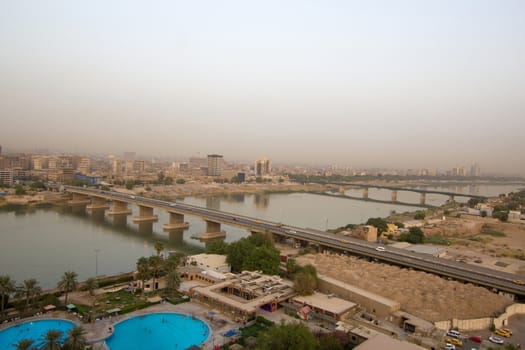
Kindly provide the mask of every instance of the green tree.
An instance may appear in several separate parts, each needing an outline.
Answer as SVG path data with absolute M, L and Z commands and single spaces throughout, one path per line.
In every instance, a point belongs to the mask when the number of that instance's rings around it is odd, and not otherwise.
M 151 275 L 153 280 L 152 281 L 152 290 L 156 290 L 156 281 L 159 276 L 159 273 L 162 267 L 162 259 L 158 256 L 150 256 L 148 260 L 149 265 L 152 273 Z
M 33 190 L 41 189 L 45 188 L 43 183 L 40 181 L 36 181 L 34 182 L 30 185 L 30 188 Z
M 426 215 L 425 216 L 425 212 L 421 211 L 417 211 L 414 215 L 414 219 L 417 220 L 424 220 Z
M 12 294 L 17 291 L 16 290 L 15 281 L 11 279 L 10 275 L 5 274 L 7 275 L 1 275 L 0 278 L 0 294 L 1 298 L 0 309 L 0 314 L 1 316 L 4 312 L 5 306 L 7 303 L 11 294 Z
M 317 288 L 318 284 L 318 280 L 316 268 L 313 265 L 309 264 L 302 267 L 299 267 L 297 272 L 294 278 L 294 289 L 298 294 L 303 295 L 312 295 Z
M 93 296 L 95 291 L 98 287 L 98 281 L 94 278 L 88 278 L 85 282 L 85 287 L 89 294 Z
M 221 239 L 210 240 L 206 245 L 206 250 L 205 248 L 206 253 L 211 254 L 216 254 L 225 255 L 227 254 L 228 244 Z
M 16 185 L 15 188 L 15 194 L 18 195 L 25 195 L 27 192 L 26 191 L 22 185 Z
M 150 267 L 148 259 L 144 257 L 140 257 L 142 258 L 139 258 L 136 265 L 137 269 L 137 278 L 142 282 L 141 284 L 143 290 L 145 286 L 145 281 L 151 277 Z
M 495 211 L 492 215 L 492 217 L 498 219 L 503 222 L 509 221 L 508 220 L 508 212 L 504 211 Z
M 62 349 L 66 348 L 70 350 L 84 350 L 86 341 L 86 333 L 85 329 L 80 326 L 75 326 L 68 331 L 66 340 Z
M 315 337 L 306 326 L 300 323 L 290 323 L 286 324 L 281 320 L 281 324 L 272 326 L 269 330 L 261 335 L 257 339 L 256 348 L 262 350 L 288 350 L 292 349 L 311 350 L 318 349 L 319 343 Z
M 68 305 L 68 294 L 76 289 L 78 285 L 77 277 L 78 277 L 77 273 L 73 271 L 66 271 L 62 276 L 61 280 L 57 283 L 57 288 L 61 289 L 65 294 L 65 300 L 64 304 Z
M 418 227 L 411 227 L 408 234 L 404 240 L 405 240 L 410 243 L 416 244 L 423 243 L 425 238 L 424 233 L 422 229 Z
M 172 185 L 174 181 L 173 178 L 168 176 L 168 178 L 167 176 L 164 180 L 164 184 L 170 186 L 168 185 Z
M 300 295 L 309 295 L 313 294 L 317 286 L 317 283 L 314 276 L 303 271 L 301 271 L 295 275 L 293 288 L 295 292 L 296 292 Z
M 131 190 L 132 190 L 134 186 L 133 182 L 127 182 L 125 185 L 126 189 Z
M 166 280 L 166 287 L 167 289 L 172 291 L 177 289 L 180 285 L 180 278 L 179 273 L 175 270 L 176 271 L 171 271 L 167 273 L 165 278 Z
M 158 241 L 157 240 L 154 244 L 154 247 L 158 257 L 159 255 L 160 257 L 160 253 L 163 251 L 164 247 L 164 244 L 162 242 Z
M 60 350 L 61 346 L 60 347 L 61 338 L 63 334 L 61 331 L 52 329 L 45 334 L 43 345 L 41 348 L 43 350 Z
M 293 258 L 288 258 L 286 262 L 287 277 L 288 276 L 289 277 L 295 276 L 294 275 L 299 269 L 299 267 L 295 259 Z
M 176 184 L 185 184 L 186 181 L 184 179 L 180 178 L 176 180 Z
M 20 340 L 14 345 L 14 346 L 16 350 L 30 350 L 35 349 L 33 346 L 35 340 L 25 338 Z
M 388 230 L 388 228 L 386 220 L 383 219 L 378 217 L 379 218 L 369 218 L 366 223 L 366 225 L 370 225 L 376 227 L 378 231 L 378 235 Z
M 279 251 L 273 247 L 269 248 L 264 246 L 254 247 L 244 260 L 242 270 L 261 271 L 266 274 L 275 275 L 279 274 L 279 266 L 280 262 L 279 257 Z
M 38 296 L 39 296 L 42 290 L 37 280 L 33 278 L 24 280 L 22 284 L 17 287 L 17 296 L 23 296 L 25 299 L 25 303 L 24 310 L 33 305 L 33 300 Z

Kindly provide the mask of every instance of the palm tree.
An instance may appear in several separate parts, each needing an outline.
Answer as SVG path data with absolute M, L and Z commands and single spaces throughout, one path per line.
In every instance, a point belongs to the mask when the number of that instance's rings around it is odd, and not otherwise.
M 148 260 L 150 268 L 151 268 L 153 280 L 152 281 L 152 290 L 153 290 L 157 289 L 155 287 L 156 279 L 158 276 L 159 270 L 160 270 L 162 266 L 162 262 L 160 257 L 158 256 L 150 256 Z
M 157 256 L 160 256 L 160 254 L 164 248 L 164 246 L 162 242 L 158 241 L 156 241 L 154 245 L 154 247 L 157 253 Z
M 51 329 L 46 333 L 41 350 L 59 350 L 60 348 L 60 344 L 61 338 L 63 334 L 61 331 Z
M 174 290 L 178 288 L 180 284 L 180 278 L 178 272 L 175 270 L 167 273 L 166 278 L 166 288 L 169 290 Z
M 10 295 L 16 291 L 15 282 L 9 275 L 1 275 L 0 278 L 0 294 L 1 298 L 0 309 L 0 315 L 4 313 L 4 309 L 6 301 L 6 299 L 8 299 Z
M 32 305 L 34 299 L 40 294 L 42 290 L 38 281 L 34 278 L 23 280 L 23 284 L 18 286 L 17 289 L 18 289 L 17 294 L 20 296 L 24 296 L 26 300 L 25 309 Z
M 30 339 L 21 339 L 15 344 L 14 345 L 15 349 L 18 350 L 29 350 L 34 349 L 32 346 L 34 342 L 34 340 Z
M 137 278 L 141 279 L 142 284 L 141 286 L 143 290 L 145 286 L 145 280 L 149 279 L 150 277 L 150 267 L 148 259 L 144 257 L 140 257 L 142 258 L 139 258 L 136 265 L 137 267 Z
M 68 294 L 68 293 L 74 291 L 77 287 L 78 283 L 77 278 L 77 273 L 72 271 L 66 271 L 63 275 L 61 280 L 58 282 L 57 287 L 65 292 L 65 303 L 67 306 Z
M 85 282 L 85 287 L 88 291 L 90 295 L 94 295 L 94 291 L 98 288 L 98 283 L 96 279 L 94 278 L 88 278 Z
M 69 330 L 65 344 L 68 349 L 73 350 L 83 350 L 85 345 L 86 340 L 85 335 L 86 335 L 86 331 L 80 326 L 75 326 Z

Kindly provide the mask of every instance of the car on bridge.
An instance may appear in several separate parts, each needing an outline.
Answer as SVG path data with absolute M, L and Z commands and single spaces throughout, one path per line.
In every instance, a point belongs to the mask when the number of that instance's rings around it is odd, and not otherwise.
M 385 252 L 386 250 L 386 248 L 382 246 L 379 246 L 375 248 L 376 251 L 381 252 Z
M 525 285 L 525 281 L 517 279 L 516 279 L 512 281 L 514 284 L 521 285 Z

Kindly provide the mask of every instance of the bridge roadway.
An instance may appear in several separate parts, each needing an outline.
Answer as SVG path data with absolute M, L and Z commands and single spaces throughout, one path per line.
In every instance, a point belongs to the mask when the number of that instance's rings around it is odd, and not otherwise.
M 464 197 L 482 199 L 488 199 L 487 196 L 459 193 L 443 191 L 434 190 L 430 190 L 415 188 L 403 187 L 389 186 L 369 184 L 356 183 L 346 182 L 336 182 L 314 181 L 310 181 L 314 183 L 329 185 L 349 186 L 365 188 L 369 188 L 386 189 L 394 191 L 404 191 L 420 193 L 429 194 L 437 194 L 456 197 Z
M 376 251 L 377 244 L 346 237 L 344 239 L 322 231 L 301 228 L 216 210 L 208 209 L 179 202 L 172 202 L 136 196 L 109 191 L 96 190 L 70 186 L 65 186 L 66 192 L 121 201 L 188 215 L 198 216 L 206 220 L 241 227 L 253 232 L 269 232 L 301 241 L 305 241 L 316 244 L 320 247 L 337 250 L 405 267 L 424 271 L 466 282 L 491 288 L 496 290 L 513 294 L 520 298 L 525 297 L 525 285 L 519 285 L 512 282 L 521 278 L 517 275 L 498 271 L 469 264 L 439 258 L 426 254 L 422 254 L 386 246 L 386 251 Z

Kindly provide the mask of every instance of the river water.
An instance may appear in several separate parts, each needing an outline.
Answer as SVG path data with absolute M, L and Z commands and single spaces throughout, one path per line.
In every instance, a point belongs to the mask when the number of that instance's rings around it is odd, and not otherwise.
M 36 278 L 44 289 L 55 287 L 63 272 L 70 270 L 77 272 L 80 280 L 95 276 L 108 275 L 134 270 L 138 257 L 155 254 L 154 245 L 156 241 L 162 242 L 166 250 L 177 250 L 188 254 L 202 252 L 206 245 L 193 237 L 205 231 L 205 222 L 197 217 L 186 216 L 184 220 L 190 223 L 189 230 L 174 232 L 163 232 L 162 225 L 169 221 L 167 213 L 158 210 L 159 221 L 152 224 L 134 224 L 131 217 L 109 217 L 102 211 L 87 211 L 80 208 L 54 207 L 49 209 L 26 209 L 8 212 L 0 210 L 0 274 L 8 274 L 19 283 L 28 278 Z M 236 194 L 204 198 L 190 197 L 183 199 L 186 203 L 305 228 L 324 229 L 365 222 L 369 217 L 386 217 L 393 211 L 402 212 L 419 210 L 417 206 L 405 206 L 394 204 L 386 204 L 300 193 L 274 194 Z M 517 190 L 517 186 L 509 185 L 501 186 L 484 186 L 453 188 L 435 188 L 439 190 L 484 195 L 494 195 Z M 247 236 L 248 232 L 239 228 L 223 225 L 222 229 L 227 232 L 226 241 L 231 242 Z M 419 194 L 399 191 L 398 202 L 419 203 Z M 389 200 L 392 192 L 387 190 L 369 189 L 369 198 Z M 433 205 L 442 205 L 449 197 L 428 194 L 427 203 Z M 350 190 L 345 194 L 360 197 L 363 190 Z M 134 215 L 138 214 L 138 208 L 131 206 Z M 464 196 L 455 199 L 466 201 Z

